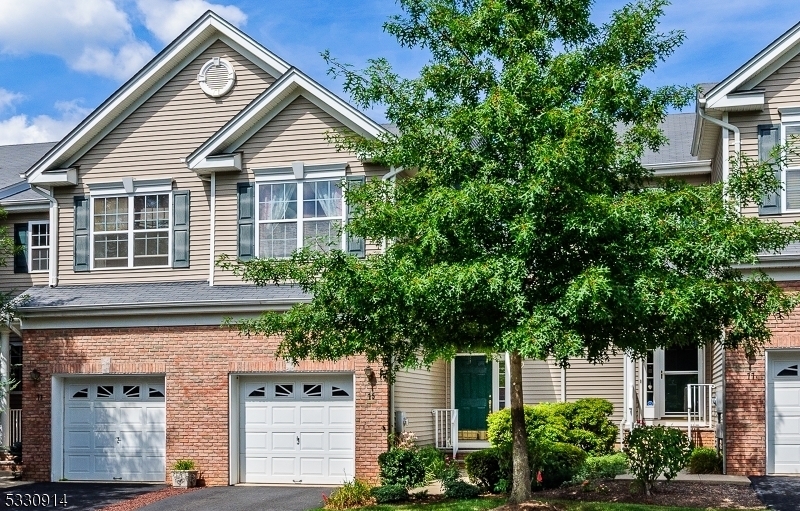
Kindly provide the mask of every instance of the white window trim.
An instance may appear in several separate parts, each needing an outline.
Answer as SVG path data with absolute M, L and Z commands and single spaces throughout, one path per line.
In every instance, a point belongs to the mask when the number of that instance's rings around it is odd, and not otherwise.
M 90 196 L 90 241 L 89 245 L 90 271 L 121 271 L 147 269 L 172 268 L 173 264 L 173 194 L 171 189 L 167 191 L 151 191 L 139 193 L 110 195 L 100 194 Z M 166 265 L 133 266 L 134 248 L 134 233 L 133 224 L 134 220 L 133 201 L 133 197 L 148 195 L 164 195 L 168 195 L 169 206 L 168 215 L 169 224 L 167 228 L 168 240 L 168 256 Z M 95 258 L 94 249 L 96 232 L 94 226 L 94 199 L 99 198 L 113 198 L 116 197 L 127 197 L 129 202 L 128 213 L 128 228 L 126 232 L 128 235 L 128 266 L 108 267 L 99 268 L 95 267 Z
M 664 349 L 656 349 L 654 352 L 654 405 L 650 407 L 653 411 L 653 419 L 667 419 L 685 416 L 685 412 L 675 412 L 667 413 L 665 410 L 664 377 L 665 372 Z M 698 376 L 698 384 L 704 384 L 706 367 L 705 360 L 705 347 L 698 347 L 698 369 L 696 372 Z M 669 374 L 695 374 L 695 371 L 670 371 Z M 646 396 L 646 369 L 642 375 L 642 384 Z
M 295 249 L 303 248 L 303 229 L 305 221 L 340 220 L 342 229 L 347 221 L 345 197 L 343 192 L 341 202 L 341 217 L 316 217 L 305 219 L 303 214 L 304 208 L 303 200 L 304 184 L 327 181 L 339 181 L 342 186 L 345 174 L 328 177 L 315 173 L 311 179 L 287 179 L 287 174 L 273 174 L 280 178 L 274 179 L 270 173 L 270 179 L 256 180 L 255 199 L 256 218 L 255 239 L 255 254 L 260 258 L 261 251 L 260 224 L 265 223 L 297 223 L 297 243 Z M 261 220 L 260 213 L 259 199 L 260 193 L 260 186 L 266 184 L 296 184 L 297 218 L 285 220 Z M 343 251 L 347 251 L 347 239 L 342 230 L 340 247 Z
M 50 231 L 50 224 L 49 220 L 43 220 L 39 221 L 28 221 L 27 246 L 27 257 L 28 273 L 48 273 L 50 264 L 51 263 L 50 256 L 52 248 L 52 234 Z M 32 260 L 33 248 L 41 249 L 46 247 L 47 251 L 48 269 L 40 270 L 33 270 Z M 47 234 L 48 244 L 45 246 L 39 246 L 33 247 L 32 243 L 33 237 L 33 225 L 48 225 L 48 236 Z
M 781 196 L 781 212 L 786 213 L 793 213 L 800 212 L 800 208 L 789 209 L 787 206 L 787 171 L 800 171 L 800 166 L 790 168 L 783 166 L 781 169 L 781 187 L 782 191 Z M 800 116 L 782 116 L 780 139 L 781 146 L 786 148 L 787 131 L 786 127 L 793 127 L 800 126 Z

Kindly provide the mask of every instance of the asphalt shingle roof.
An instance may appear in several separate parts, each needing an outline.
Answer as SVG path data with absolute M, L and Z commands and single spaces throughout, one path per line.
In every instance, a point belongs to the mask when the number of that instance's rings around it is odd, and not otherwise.
M 44 143 L 40 143 L 9 145 L 0 146 L 0 189 L 23 181 L 20 174 L 25 172 L 45 154 L 50 149 L 54 146 L 56 142 L 48 142 Z
M 155 304 L 188 305 L 211 303 L 219 305 L 250 302 L 257 303 L 277 302 L 282 303 L 308 300 L 311 296 L 306 294 L 298 287 L 289 285 L 272 285 L 259 287 L 252 285 L 220 285 L 210 286 L 204 281 L 182 281 L 184 282 L 81 285 L 62 285 L 55 287 L 39 286 L 30 288 L 23 294 L 28 296 L 28 300 L 19 307 L 20 311 L 54 308 L 84 308 Z
M 691 156 L 691 150 L 696 113 L 677 113 L 668 115 L 660 125 L 660 127 L 668 141 L 668 143 L 661 147 L 658 152 L 646 150 L 642 157 L 641 163 L 645 165 L 697 161 L 696 156 Z

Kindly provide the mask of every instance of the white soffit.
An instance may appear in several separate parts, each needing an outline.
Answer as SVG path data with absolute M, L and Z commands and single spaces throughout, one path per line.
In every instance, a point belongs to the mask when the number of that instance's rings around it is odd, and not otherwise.
M 210 160 L 220 153 L 232 153 L 294 100 L 302 96 L 358 134 L 368 138 L 376 138 L 387 132 L 384 128 L 295 68 L 291 68 L 288 72 L 273 84 L 191 154 L 186 159 L 187 166 L 193 170 L 207 168 Z
M 30 183 L 45 183 L 37 179 L 46 171 L 71 164 L 104 136 L 190 62 L 218 39 L 227 44 L 277 79 L 291 67 L 284 61 L 212 11 L 208 11 L 196 21 L 105 101 L 47 153 L 25 174 Z
M 672 177 L 710 174 L 712 171 L 711 164 L 711 160 L 702 160 L 698 161 L 676 162 L 657 164 L 649 164 L 642 166 L 653 171 L 655 177 Z
M 745 91 L 750 90 L 783 65 L 790 60 L 800 52 L 800 23 L 798 23 L 778 38 L 712 89 L 706 95 L 706 102 L 707 108 L 715 108 L 727 101 L 730 94 L 736 91 Z

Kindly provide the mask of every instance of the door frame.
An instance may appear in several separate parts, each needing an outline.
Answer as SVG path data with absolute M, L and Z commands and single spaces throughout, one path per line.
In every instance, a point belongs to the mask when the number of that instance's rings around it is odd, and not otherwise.
M 679 414 L 666 414 L 665 410 L 664 357 L 665 350 L 662 348 L 653 349 L 653 362 L 654 406 L 647 406 L 646 399 L 643 400 L 644 415 L 646 419 L 653 419 L 657 420 L 681 417 Z M 698 347 L 698 384 L 705 384 L 706 368 L 705 347 Z M 640 376 L 640 382 L 645 396 L 647 392 L 646 387 L 646 382 L 647 378 L 646 369 L 647 360 L 644 358 L 643 369 Z
M 64 395 L 67 384 L 78 382 L 90 382 L 98 380 L 133 379 L 141 381 L 164 379 L 165 410 L 169 390 L 165 373 L 107 374 L 72 374 L 53 374 L 51 378 L 51 460 L 50 481 L 55 482 L 63 480 L 65 472 L 64 461 L 64 425 L 66 400 Z M 164 470 L 166 476 L 167 468 L 165 463 Z M 164 457 L 169 457 L 167 452 Z
M 495 412 L 499 410 L 499 372 L 500 362 L 497 358 L 497 355 L 501 356 L 504 367 L 506 378 L 505 385 L 506 407 L 510 406 L 510 388 L 509 365 L 509 355 L 506 351 L 506 353 L 492 355 L 492 407 L 491 412 Z M 485 353 L 478 353 L 458 352 L 450 361 L 450 408 L 455 409 L 455 357 L 464 356 L 485 356 Z

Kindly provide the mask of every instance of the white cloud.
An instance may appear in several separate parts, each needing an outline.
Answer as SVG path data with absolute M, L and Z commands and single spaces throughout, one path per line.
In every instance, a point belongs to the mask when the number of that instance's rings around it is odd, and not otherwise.
M 211 3 L 204 0 L 137 0 L 137 5 L 144 17 L 145 27 L 164 43 L 170 42 L 206 11 L 211 10 L 238 27 L 246 23 L 247 17 L 244 12 L 234 5 L 226 5 Z
M 137 40 L 127 14 L 111 0 L 25 0 L 0 2 L 0 53 L 17 54 L 43 53 L 60 57 L 73 69 L 90 72 L 119 80 L 126 79 L 147 62 L 154 52 L 147 44 Z
M 0 145 L 56 141 L 60 139 L 82 120 L 91 110 L 80 106 L 76 101 L 62 101 L 54 104 L 60 115 L 56 118 L 46 115 L 40 115 L 33 117 L 25 115 L 16 115 L 6 119 L 0 120 Z
M 21 100 L 24 96 L 21 94 L 10 91 L 0 87 L 0 111 L 1 111 L 11 106 L 15 103 Z

